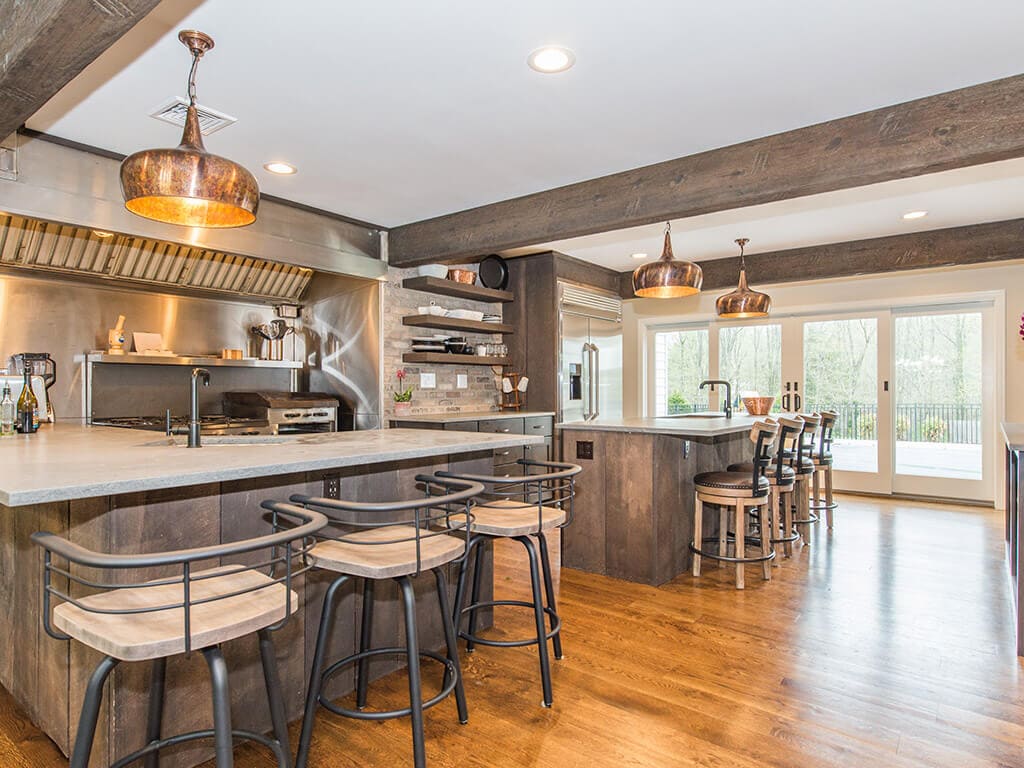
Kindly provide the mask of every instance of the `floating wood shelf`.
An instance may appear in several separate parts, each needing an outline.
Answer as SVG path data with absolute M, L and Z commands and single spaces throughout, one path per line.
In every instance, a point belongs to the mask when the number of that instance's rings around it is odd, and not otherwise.
M 426 363 L 460 365 L 472 365 L 503 366 L 509 364 L 509 359 L 505 357 L 469 355 L 442 353 L 432 353 L 428 352 L 418 353 L 403 353 L 403 362 L 410 363 Z
M 503 323 L 489 323 L 464 319 L 451 318 L 433 315 L 412 315 L 403 317 L 403 324 L 407 326 L 452 330 L 489 334 L 514 334 L 514 326 Z
M 422 276 L 404 279 L 402 284 L 404 288 L 448 296 L 491 303 L 498 302 L 510 302 L 514 300 L 514 295 L 508 291 L 491 289 L 476 285 L 465 284 L 442 278 Z

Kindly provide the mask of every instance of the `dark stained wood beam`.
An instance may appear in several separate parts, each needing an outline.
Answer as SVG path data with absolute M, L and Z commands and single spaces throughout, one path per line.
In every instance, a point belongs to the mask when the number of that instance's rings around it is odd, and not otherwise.
M 396 266 L 409 266 L 430 261 L 458 259 L 546 242 L 765 203 L 1024 156 L 1024 74 L 831 121 L 616 174 L 399 227 L 389 233 L 389 261 Z
M 980 264 L 1024 258 L 1024 218 L 1005 221 L 756 254 L 746 255 L 748 278 L 754 287 L 774 284 L 963 265 Z M 704 275 L 703 290 L 727 290 L 735 287 L 739 269 L 738 256 L 701 262 Z M 633 298 L 631 272 L 622 272 L 620 276 L 620 295 L 625 299 Z
M 0 0 L 0 132 L 0 139 L 9 136 L 65 85 L 137 23 L 158 4 L 160 0 Z

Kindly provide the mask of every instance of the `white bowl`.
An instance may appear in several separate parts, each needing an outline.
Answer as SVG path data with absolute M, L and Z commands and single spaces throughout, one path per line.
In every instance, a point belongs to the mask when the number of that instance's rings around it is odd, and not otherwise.
M 475 321 L 481 321 L 483 317 L 483 312 L 479 311 L 463 309 L 448 310 L 447 317 L 455 319 L 461 319 Z
M 419 315 L 426 315 L 431 314 L 432 306 L 420 306 L 416 308 Z
M 428 265 L 423 265 L 418 268 L 418 274 L 425 277 L 446 278 L 448 271 L 448 266 L 441 264 L 430 264 Z
M 444 307 L 437 305 L 433 305 L 429 307 L 429 314 L 437 316 L 446 316 L 446 310 Z

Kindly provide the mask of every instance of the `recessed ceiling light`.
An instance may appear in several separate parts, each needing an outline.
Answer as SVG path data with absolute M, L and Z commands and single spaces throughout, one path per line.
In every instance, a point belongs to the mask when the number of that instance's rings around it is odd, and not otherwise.
M 556 73 L 566 71 L 575 64 L 575 54 L 568 48 L 553 45 L 538 48 L 531 52 L 527 60 L 529 66 L 536 71 L 543 73 Z
M 633 259 L 644 259 L 648 257 L 648 253 L 637 252 L 637 253 L 630 254 Z
M 905 220 L 910 220 L 919 219 L 928 215 L 928 211 L 924 210 L 915 210 L 903 214 L 902 218 Z
M 291 175 L 297 173 L 297 168 L 291 164 L 281 161 L 274 161 L 265 163 L 263 167 L 270 172 L 281 175 Z
M 106 239 L 107 238 L 113 237 L 114 233 L 106 231 L 98 230 L 92 230 L 97 237 Z

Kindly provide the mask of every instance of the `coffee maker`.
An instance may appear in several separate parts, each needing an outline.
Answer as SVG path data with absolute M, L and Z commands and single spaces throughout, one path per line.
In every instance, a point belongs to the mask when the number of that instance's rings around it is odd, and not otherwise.
M 46 409 L 44 420 L 51 423 L 56 421 L 51 398 L 49 396 L 49 390 L 56 381 L 56 366 L 55 362 L 48 353 L 23 352 L 10 356 L 8 370 L 12 376 L 21 377 L 24 373 L 27 364 L 33 377 L 40 377 L 47 392 L 45 397 Z M 33 385 L 33 390 L 37 389 Z

